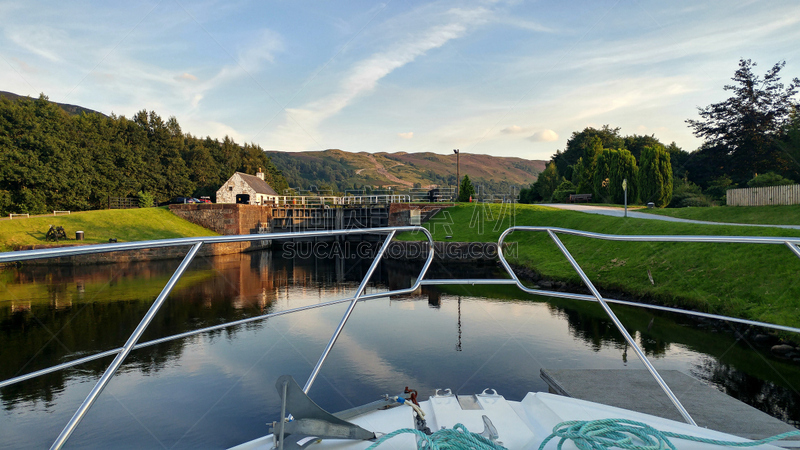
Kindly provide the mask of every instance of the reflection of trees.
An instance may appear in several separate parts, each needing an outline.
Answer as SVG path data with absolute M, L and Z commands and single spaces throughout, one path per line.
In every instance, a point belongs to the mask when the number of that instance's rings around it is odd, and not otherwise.
M 600 316 L 595 311 L 591 312 L 550 303 L 550 309 L 563 318 L 567 319 L 570 333 L 588 344 L 593 351 L 598 352 L 605 346 L 622 349 L 627 345 L 624 338 L 610 319 Z M 627 330 L 634 337 L 639 336 L 638 343 L 647 356 L 664 356 L 669 347 L 669 343 L 657 335 L 648 331 L 650 315 L 643 312 L 643 320 L 623 320 Z
M 20 288 L 32 287 L 37 299 L 13 303 L 8 301 L 0 306 L 0 381 L 98 352 L 121 347 L 147 311 L 178 263 L 174 260 L 123 264 L 75 266 L 24 266 L 2 272 L 3 281 Z M 350 294 L 369 268 L 370 261 L 311 259 L 283 259 L 267 251 L 197 259 L 150 323 L 140 342 L 263 314 L 269 312 L 281 289 L 297 286 L 319 289 L 321 295 Z M 5 408 L 9 409 L 20 403 L 41 402 L 48 406 L 73 377 L 87 376 L 96 380 L 111 362 L 109 357 L 3 388 L 0 393 Z M 183 339 L 133 351 L 120 371 L 156 372 L 169 362 L 180 357 L 184 348 Z M 221 336 L 232 337 L 241 330 L 256 329 L 260 324 L 250 323 L 207 333 L 209 337 Z M 373 284 L 386 284 L 386 266 L 381 267 L 372 277 Z M 125 290 L 124 300 L 115 297 L 123 285 Z
M 800 395 L 796 391 L 750 375 L 711 358 L 705 358 L 692 370 L 692 375 L 715 386 L 723 392 L 772 416 L 780 419 L 794 426 L 800 426 Z

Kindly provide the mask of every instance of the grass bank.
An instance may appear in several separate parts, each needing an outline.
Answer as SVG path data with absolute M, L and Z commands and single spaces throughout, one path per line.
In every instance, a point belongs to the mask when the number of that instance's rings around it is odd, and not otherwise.
M 216 235 L 214 232 L 175 216 L 166 207 L 137 209 L 88 211 L 56 216 L 41 216 L 0 221 L 0 251 L 12 251 L 25 246 L 52 244 L 44 239 L 51 224 L 65 229 L 68 240 L 58 242 L 62 244 L 75 244 L 81 242 L 75 240 L 75 231 L 85 231 L 85 244 L 107 243 L 110 238 L 115 238 L 120 242 Z
M 800 260 L 787 247 L 780 245 L 706 244 L 634 243 L 604 241 L 564 235 L 560 238 L 593 282 L 602 289 L 623 292 L 667 305 L 675 305 L 702 311 L 800 327 Z M 437 240 L 496 242 L 502 231 L 513 225 L 549 226 L 612 234 L 743 235 L 800 237 L 800 230 L 690 224 L 588 214 L 534 205 L 505 205 L 461 205 L 448 209 L 426 225 Z M 531 268 L 545 277 L 578 285 L 580 279 L 553 242 L 543 233 L 519 232 L 511 235 L 507 241 L 517 243 L 508 253 L 511 262 Z M 399 239 L 419 239 L 406 233 Z
M 642 209 L 636 211 L 685 219 L 729 223 L 754 224 L 800 225 L 800 205 L 790 205 L 788 206 L 732 206 L 698 207 L 653 209 Z

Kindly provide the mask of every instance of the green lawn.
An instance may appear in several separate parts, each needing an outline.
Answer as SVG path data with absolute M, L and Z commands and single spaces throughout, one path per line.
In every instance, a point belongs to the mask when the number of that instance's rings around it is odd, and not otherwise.
M 636 243 L 614 242 L 561 235 L 561 239 L 590 278 L 600 288 L 624 292 L 667 305 L 677 305 L 698 310 L 800 327 L 800 259 L 782 245 Z M 588 214 L 532 205 L 495 205 L 460 205 L 446 210 L 450 221 L 441 213 L 425 226 L 433 231 L 435 240 L 496 242 L 501 232 L 512 225 L 550 226 L 613 234 L 742 235 L 800 237 L 800 230 L 689 224 Z M 506 240 L 517 244 L 508 251 L 511 262 L 529 267 L 549 278 L 580 284 L 580 279 L 553 242 L 544 233 L 516 232 Z M 406 233 L 399 239 L 420 239 Z M 648 270 L 653 278 L 654 284 L 649 281 Z
M 60 244 L 76 244 L 75 232 L 81 230 L 86 234 L 83 243 L 107 243 L 110 238 L 115 238 L 120 242 L 187 237 L 217 235 L 212 231 L 177 217 L 165 207 L 159 208 L 128 209 L 89 211 L 56 216 L 43 216 L 0 221 L 0 251 L 9 251 L 30 245 L 45 245 L 50 243 L 45 241 L 45 235 L 51 224 L 64 227 L 69 240 L 60 242 Z
M 800 205 L 791 205 L 789 206 L 755 206 L 751 207 L 743 206 L 692 207 L 682 208 L 647 209 L 637 211 L 642 212 L 667 216 L 686 219 L 729 223 L 758 224 L 800 225 Z

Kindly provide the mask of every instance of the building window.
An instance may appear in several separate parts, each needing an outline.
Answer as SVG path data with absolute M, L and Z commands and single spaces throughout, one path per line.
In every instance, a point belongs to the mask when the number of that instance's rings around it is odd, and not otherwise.
M 233 186 L 231 186 L 233 185 L 229 186 L 229 191 L 233 191 Z

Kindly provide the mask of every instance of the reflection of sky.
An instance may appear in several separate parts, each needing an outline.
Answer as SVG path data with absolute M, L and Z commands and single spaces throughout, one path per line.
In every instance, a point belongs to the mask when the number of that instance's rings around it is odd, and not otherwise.
M 538 374 L 541 368 L 642 369 L 632 349 L 625 364 L 620 346 L 605 344 L 596 350 L 572 332 L 564 317 L 545 303 L 460 297 L 461 351 L 455 351 L 458 340 L 459 304 L 457 296 L 442 295 L 439 308 L 431 308 L 425 298 L 395 300 L 381 299 L 359 302 L 310 393 L 323 408 L 335 411 L 374 400 L 384 393 L 397 394 L 406 386 L 419 390 L 424 398 L 437 388 L 450 388 L 457 393 L 474 393 L 490 387 L 509 398 L 519 400 L 528 392 L 548 389 Z M 237 328 L 235 334 L 227 331 L 187 339 L 181 355 L 157 371 L 146 373 L 128 368 L 115 377 L 69 442 L 78 447 L 127 447 L 227 447 L 267 433 L 266 423 L 275 419 L 280 406 L 274 384 L 279 375 L 292 374 L 302 386 L 347 307 L 343 304 L 296 313 Z M 14 447 L 47 447 L 92 386 L 87 381 L 72 381 L 56 399 L 52 408 L 32 407 L 4 411 L 0 429 L 5 444 Z M 330 287 L 312 283 L 310 288 L 291 284 L 274 291 L 273 312 L 352 295 L 357 283 L 348 282 Z M 677 369 L 687 373 L 701 355 L 673 342 L 654 362 L 659 369 Z

